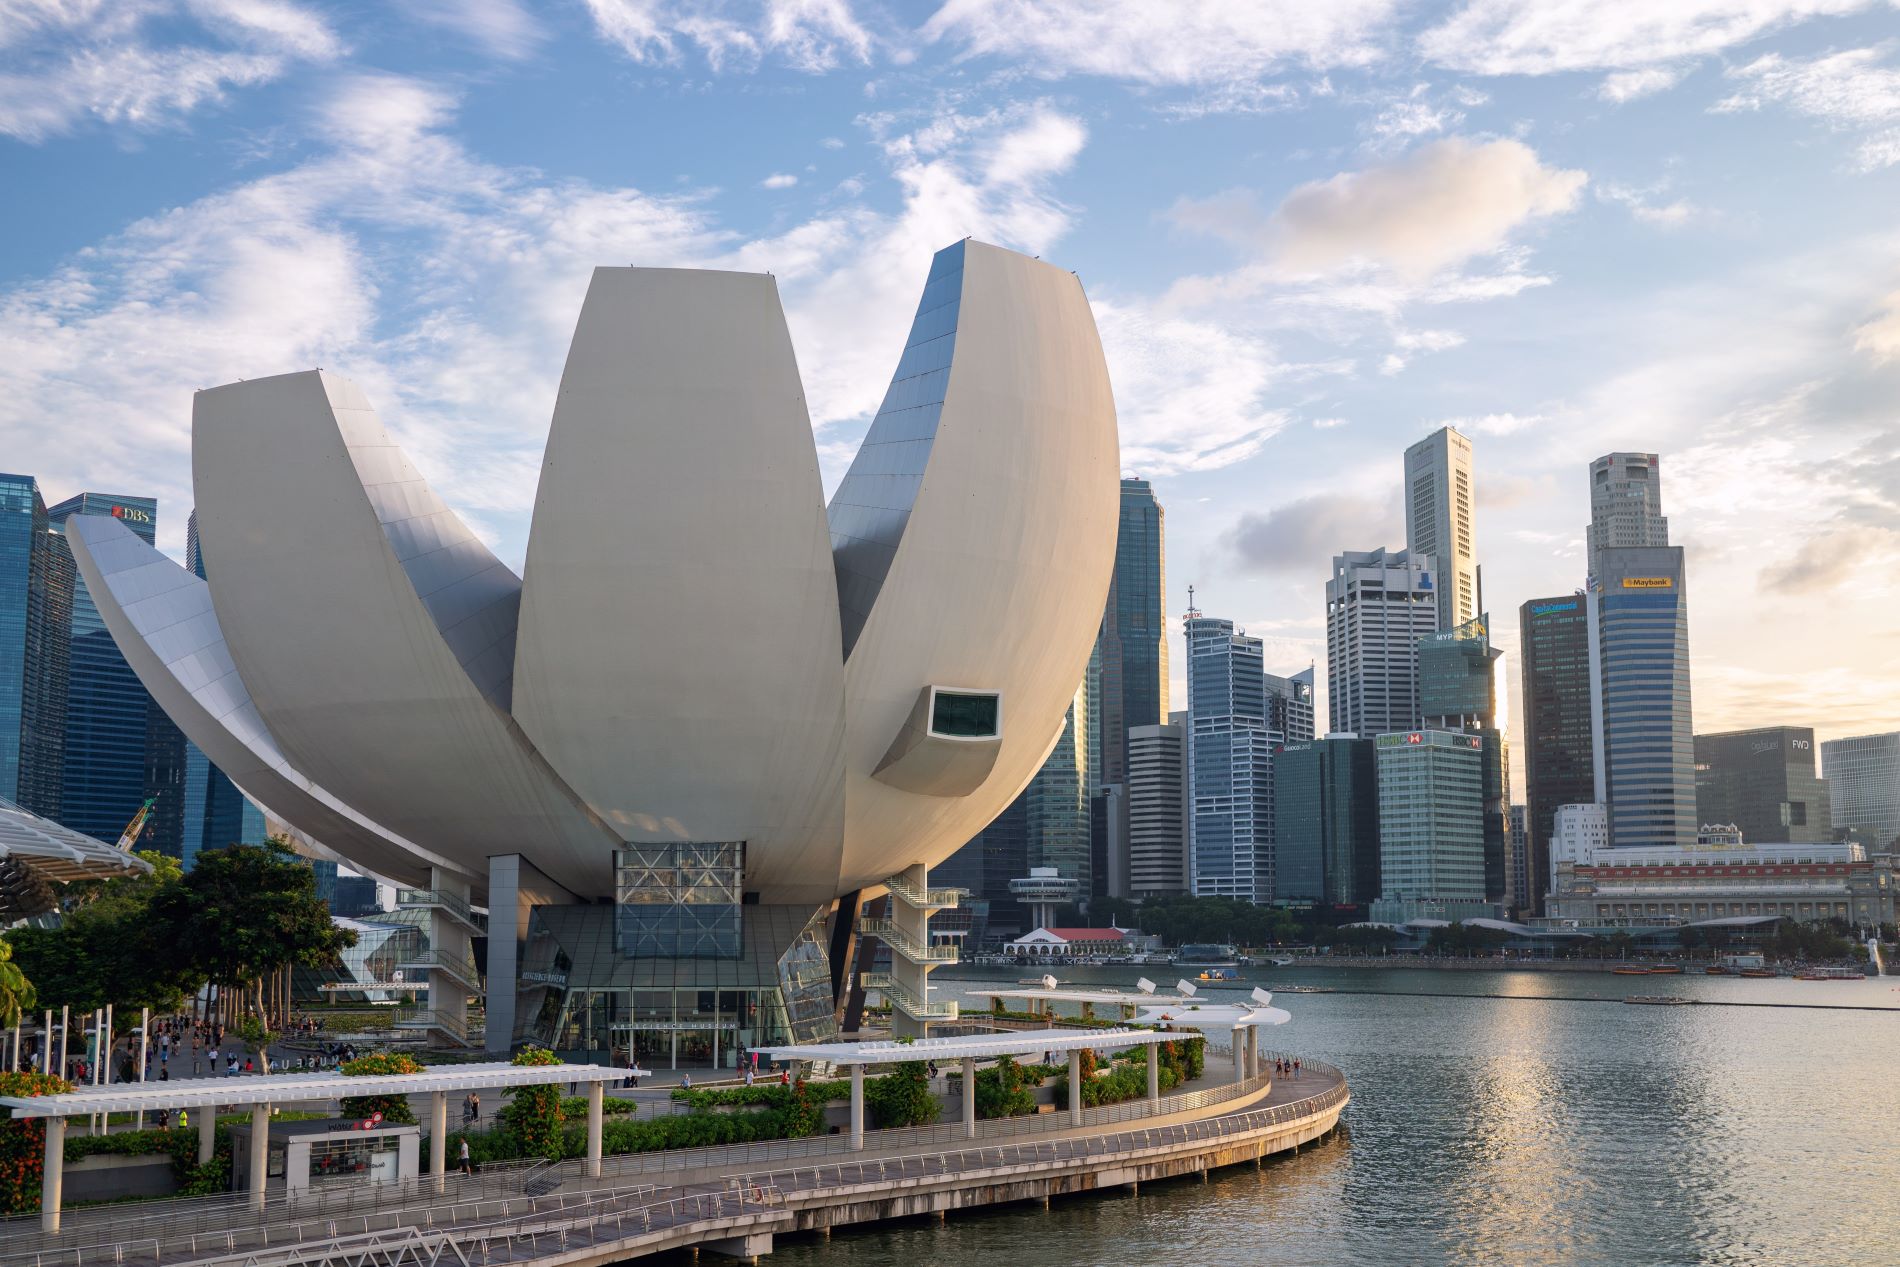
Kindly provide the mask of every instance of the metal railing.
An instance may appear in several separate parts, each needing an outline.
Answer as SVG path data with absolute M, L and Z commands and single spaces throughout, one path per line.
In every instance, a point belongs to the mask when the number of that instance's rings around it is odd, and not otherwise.
M 900 874 L 884 878 L 883 883 L 891 893 L 914 908 L 923 909 L 956 909 L 962 898 L 967 895 L 968 890 L 957 888 L 921 888 Z
M 861 931 L 866 935 L 878 938 L 911 963 L 922 965 L 943 965 L 959 962 L 960 955 L 957 947 L 945 945 L 927 945 L 918 941 L 893 921 L 881 918 L 866 918 L 860 923 Z
M 471 1046 L 484 1036 L 466 1016 L 458 1018 L 450 1014 L 438 1012 L 432 1009 L 401 1014 L 392 1022 L 396 1029 L 428 1030 L 442 1033 L 463 1046 Z
M 914 1019 L 952 1021 L 958 1019 L 959 1007 L 955 1000 L 925 1001 L 888 973 L 862 973 L 861 978 L 866 989 L 878 989 L 885 999 Z
M 196 1237 L 220 1237 L 237 1225 L 250 1229 L 282 1229 L 301 1223 L 353 1218 L 396 1211 L 418 1204 L 436 1205 L 443 1201 L 430 1174 L 387 1183 L 314 1188 L 269 1196 L 261 1210 L 252 1207 L 248 1192 L 228 1192 L 199 1197 L 158 1199 L 134 1204 L 63 1210 L 62 1231 L 49 1237 L 38 1229 L 38 1214 L 0 1220 L 0 1263 L 10 1264 L 46 1252 L 106 1246 L 149 1235 L 154 1223 L 162 1223 L 167 1240 Z M 484 1165 L 475 1177 L 452 1172 L 443 1177 L 447 1197 L 459 1203 L 503 1200 L 519 1196 L 524 1176 L 545 1162 L 533 1159 Z
M 448 891 L 432 889 L 412 889 L 404 888 L 397 891 L 398 908 L 442 908 L 471 928 L 479 932 L 486 932 L 487 917 L 476 911 L 465 897 Z
M 1255 1134 L 1264 1129 L 1293 1124 L 1345 1104 L 1350 1092 L 1336 1069 L 1311 1060 L 1304 1064 L 1329 1077 L 1330 1085 L 1312 1096 L 1266 1108 L 1109 1135 L 1091 1135 L 1017 1144 L 923 1152 L 894 1157 L 844 1161 L 743 1176 L 742 1183 L 769 1183 L 782 1195 L 810 1197 L 825 1191 L 900 1180 L 955 1176 L 972 1178 L 988 1170 L 1015 1169 L 1027 1163 L 1049 1164 L 1098 1160 L 1114 1155 L 1118 1161 L 1137 1160 L 1141 1155 L 1172 1152 L 1189 1145 Z
M 395 967 L 402 970 L 421 969 L 431 973 L 442 972 L 473 993 L 479 994 L 482 989 L 478 973 L 471 960 L 433 951 L 403 955 Z
M 446 1195 L 434 1192 L 434 1177 L 272 1198 L 261 1211 L 249 1210 L 247 1193 L 163 1203 L 145 1213 L 94 1219 L 51 1238 L 27 1232 L 25 1219 L 0 1223 L 0 1267 L 80 1267 L 107 1262 L 122 1267 L 177 1261 L 241 1263 L 256 1267 L 331 1259 L 352 1244 L 369 1249 L 351 1262 L 375 1262 L 379 1244 L 454 1243 L 485 1259 L 493 1237 L 513 1248 L 515 1239 L 585 1233 L 599 1244 L 715 1216 L 705 1210 L 755 1209 L 782 1207 L 785 1191 L 807 1193 L 873 1183 L 1159 1151 L 1295 1122 L 1344 1103 L 1349 1094 L 1341 1073 L 1324 1062 L 1305 1060 L 1305 1072 L 1328 1082 L 1314 1095 L 1274 1106 L 1112 1135 L 1036 1139 L 1074 1129 L 1067 1113 L 979 1122 L 979 1143 L 967 1143 L 962 1124 L 867 1133 L 867 1144 L 900 1153 L 878 1159 L 843 1153 L 841 1136 L 605 1158 L 602 1178 L 720 1168 L 720 1189 L 641 1204 L 658 1189 L 650 1182 L 524 1196 L 521 1189 L 542 1175 L 563 1181 L 584 1175 L 583 1163 L 528 1161 L 487 1165 L 479 1176 L 445 1175 Z M 1084 1128 L 1177 1114 L 1247 1096 L 1272 1085 L 1262 1076 L 1149 1102 L 1144 1098 L 1084 1111 Z M 792 1159 L 793 1168 L 760 1171 L 758 1165 Z M 141 1235 L 161 1218 L 162 1236 Z M 1266 1051 L 1262 1060 L 1289 1059 L 1282 1053 Z
M 847 1153 L 848 1136 L 839 1134 L 741 1144 L 614 1155 L 603 1158 L 603 1176 L 626 1176 L 756 1167 L 761 1163 Z M 1251 1096 L 1272 1085 L 1271 1074 L 1262 1074 L 1250 1079 L 1162 1097 L 1154 1103 L 1144 1097 L 1083 1110 L 1083 1129 L 1145 1118 L 1172 1116 Z M 865 1131 L 866 1148 L 874 1150 L 921 1148 L 967 1142 L 966 1128 L 959 1122 L 931 1126 Z M 1048 1114 L 979 1120 L 978 1139 L 997 1139 L 1054 1133 L 1076 1129 L 1065 1109 Z M 580 1162 L 570 1160 L 560 1164 L 578 1175 Z M 1279 1053 L 1262 1053 L 1269 1065 Z

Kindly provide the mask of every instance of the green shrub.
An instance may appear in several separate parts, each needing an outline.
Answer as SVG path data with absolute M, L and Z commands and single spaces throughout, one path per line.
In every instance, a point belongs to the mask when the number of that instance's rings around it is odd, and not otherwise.
M 929 1091 L 926 1064 L 922 1061 L 907 1061 L 897 1065 L 893 1073 L 866 1082 L 865 1101 L 877 1128 L 888 1129 L 930 1124 L 939 1121 L 942 1109 L 941 1101 Z
M 45 1139 L 44 1118 L 14 1119 L 10 1110 L 4 1110 L 5 1116 L 0 1122 L 0 1216 L 29 1213 L 39 1210 Z M 30 1072 L 0 1072 L 0 1095 L 28 1097 L 63 1093 L 72 1090 L 72 1085 L 62 1078 Z
M 560 1088 L 556 1085 L 515 1087 L 501 1116 L 507 1130 L 518 1138 L 522 1156 L 556 1158 L 562 1155 L 564 1118 Z M 562 1061 L 544 1048 L 528 1048 L 515 1055 L 511 1063 L 523 1067 L 558 1066 Z
M 976 1113 L 979 1118 L 990 1119 L 1034 1114 L 1038 1107 L 1032 1088 L 1040 1085 L 1042 1077 L 1030 1073 L 1037 1066 L 1025 1067 L 1006 1056 L 999 1059 L 994 1068 L 977 1070 L 975 1080 Z
M 342 1098 L 340 1102 L 343 1116 L 359 1120 L 367 1119 L 381 1111 L 383 1122 L 414 1125 L 416 1120 L 405 1095 L 378 1095 Z M 341 1072 L 346 1076 L 383 1076 L 419 1073 L 424 1071 L 422 1066 L 409 1056 L 393 1052 L 380 1052 L 363 1056 L 341 1065 Z

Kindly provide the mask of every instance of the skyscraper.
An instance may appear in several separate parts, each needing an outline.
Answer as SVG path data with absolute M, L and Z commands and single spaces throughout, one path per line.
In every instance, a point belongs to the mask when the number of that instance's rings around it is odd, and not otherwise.
M 1900 731 L 1825 741 L 1821 746 L 1823 773 L 1830 796 L 1832 824 L 1836 832 L 1851 831 L 1871 851 L 1890 849 L 1900 838 Z
M 1509 781 L 1508 748 L 1499 721 L 1500 674 L 1503 653 L 1489 642 L 1489 614 L 1477 616 L 1456 628 L 1425 636 L 1418 647 L 1419 705 L 1422 726 L 1476 736 L 1482 741 L 1483 796 L 1482 817 L 1486 898 L 1501 902 L 1506 898 L 1509 838 Z
M 1693 845 L 1697 829 L 1684 562 L 1680 547 L 1612 547 L 1601 551 L 1589 600 L 1595 676 L 1592 693 L 1595 758 L 1595 800 L 1609 806 L 1611 844 L 1613 848 Z
M 1551 874 L 1549 859 L 1557 806 L 1595 801 L 1595 746 L 1592 737 L 1592 642 L 1588 605 L 1582 594 L 1527 601 L 1520 609 L 1520 643 L 1526 776 L 1525 873 L 1529 886 L 1529 910 L 1541 916 Z
M 1596 459 L 1590 466 L 1591 522 L 1586 531 L 1588 575 L 1598 576 L 1600 553 L 1607 548 L 1660 547 L 1669 545 L 1667 520 L 1661 512 L 1659 455 L 1648 453 L 1612 453 Z
M 1088 767 L 1086 697 L 1080 689 L 1064 718 L 1063 727 L 1053 749 L 1021 795 L 1026 807 L 1028 862 L 1031 867 L 1054 867 L 1063 878 L 1077 880 L 1079 893 L 1084 899 L 1095 893 L 1087 788 Z
M 1314 669 L 1310 667 L 1289 677 L 1266 674 L 1264 680 L 1267 708 L 1268 728 L 1290 742 L 1311 740 L 1315 735 Z
M 1130 895 L 1136 899 L 1183 894 L 1188 891 L 1188 824 L 1187 713 L 1176 711 L 1165 725 L 1134 727 L 1129 730 L 1127 802 L 1129 825 Z
M 1482 811 L 1484 803 L 1483 742 L 1479 736 L 1429 729 L 1378 735 L 1376 752 L 1379 811 L 1381 899 L 1375 905 L 1373 919 L 1396 923 L 1422 917 L 1454 920 L 1486 914 L 1486 866 Z
M 1094 735 L 1099 735 L 1096 783 L 1125 783 L 1127 731 L 1132 727 L 1164 724 L 1168 713 L 1167 627 L 1165 614 L 1164 513 L 1147 480 L 1126 477 L 1120 481 L 1120 512 L 1115 563 L 1091 670 L 1097 675 L 1098 717 L 1092 718 Z
M 1437 629 L 1437 588 L 1431 560 L 1402 551 L 1347 552 L 1335 557 L 1326 590 L 1329 685 L 1329 730 L 1366 737 L 1415 727 L 1419 716 L 1416 653 L 1419 640 Z
M 1380 895 L 1380 850 L 1377 783 L 1374 740 L 1330 735 L 1320 740 L 1287 741 L 1274 754 L 1276 901 L 1314 904 L 1339 910 L 1366 907 Z
M 1510 806 L 1509 841 L 1507 864 L 1507 900 L 1514 911 L 1521 914 L 1530 914 L 1534 905 L 1534 885 L 1530 877 L 1530 859 L 1528 847 L 1527 806 L 1521 802 Z
M 71 616 L 74 576 L 71 560 L 49 534 L 48 511 L 33 477 L 0 473 L 0 796 L 44 817 L 58 819 L 62 791 L 69 653 L 67 634 Z
M 1429 557 L 1434 561 L 1437 581 L 1437 629 L 1448 630 L 1478 615 L 1473 516 L 1472 448 L 1469 440 L 1447 425 L 1408 448 L 1404 460 L 1407 550 L 1414 558 Z
M 184 750 L 184 772 L 181 855 L 183 866 L 189 871 L 200 852 L 236 843 L 259 844 L 267 837 L 266 817 L 198 747 L 186 739 Z M 195 508 L 187 518 L 186 567 L 202 579 L 206 577 Z M 333 877 L 335 863 L 327 863 Z
M 68 827 L 105 840 L 116 840 L 146 799 L 154 799 L 153 811 L 139 845 L 178 857 L 183 851 L 185 756 L 183 735 L 152 699 L 116 646 L 82 580 L 74 580 L 70 630 L 68 696 L 60 822 Z M 61 534 L 72 515 L 98 515 L 116 518 L 149 544 L 156 538 L 157 502 L 153 498 L 87 492 L 60 503 L 48 511 L 50 523 Z M 68 567 L 72 562 L 63 540 L 59 544 Z
M 1191 885 L 1194 895 L 1230 897 L 1252 902 L 1270 898 L 1273 879 L 1270 788 L 1272 736 L 1268 730 L 1261 639 L 1236 632 L 1233 621 L 1203 616 L 1191 608 L 1185 619 L 1188 662 Z
M 1789 843 L 1825 843 L 1833 840 L 1828 789 L 1817 775 L 1814 736 L 1812 728 L 1779 726 L 1694 736 L 1696 806 L 1699 824 L 1735 824 L 1748 844 Z

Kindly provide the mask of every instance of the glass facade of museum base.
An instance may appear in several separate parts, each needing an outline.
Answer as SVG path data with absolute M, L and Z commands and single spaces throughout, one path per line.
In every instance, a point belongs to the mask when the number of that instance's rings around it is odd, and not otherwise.
M 624 905 L 539 906 L 532 911 L 519 976 L 516 1040 L 545 1045 L 567 1060 L 634 1063 L 651 1070 L 738 1066 L 744 1052 L 754 1047 L 828 1041 L 836 1032 L 827 941 L 828 909 L 805 906 L 745 905 L 737 908 L 733 939 L 708 939 L 734 955 L 694 957 L 640 953 L 641 940 L 629 939 Z

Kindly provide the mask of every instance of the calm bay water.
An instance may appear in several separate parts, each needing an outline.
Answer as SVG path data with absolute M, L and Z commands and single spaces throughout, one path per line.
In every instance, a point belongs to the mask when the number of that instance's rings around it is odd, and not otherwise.
M 871 1264 L 1315 1264 L 1867 1264 L 1900 1261 L 1900 977 L 1837 983 L 1543 973 L 1258 968 L 1233 987 L 1202 991 L 1243 996 L 1252 985 L 1328 985 L 1342 993 L 1276 997 L 1295 1017 L 1269 1041 L 1342 1067 L 1355 1095 L 1339 1135 L 1298 1156 L 1141 1190 L 1057 1201 L 1048 1212 L 1026 1205 L 842 1232 L 828 1242 L 790 1237 L 768 1261 L 776 1267 L 867 1267 Z M 1702 999 L 1869 1005 L 1890 1011 L 1622 1006 L 1629 993 L 1670 993 Z M 966 969 L 932 979 L 949 990 L 1014 982 L 1027 971 Z M 1131 985 L 1144 969 L 1057 969 L 1064 982 Z M 1538 999 L 1548 995 L 1587 996 L 1596 1002 Z M 1407 992 L 1399 996 L 1344 993 L 1356 989 Z

